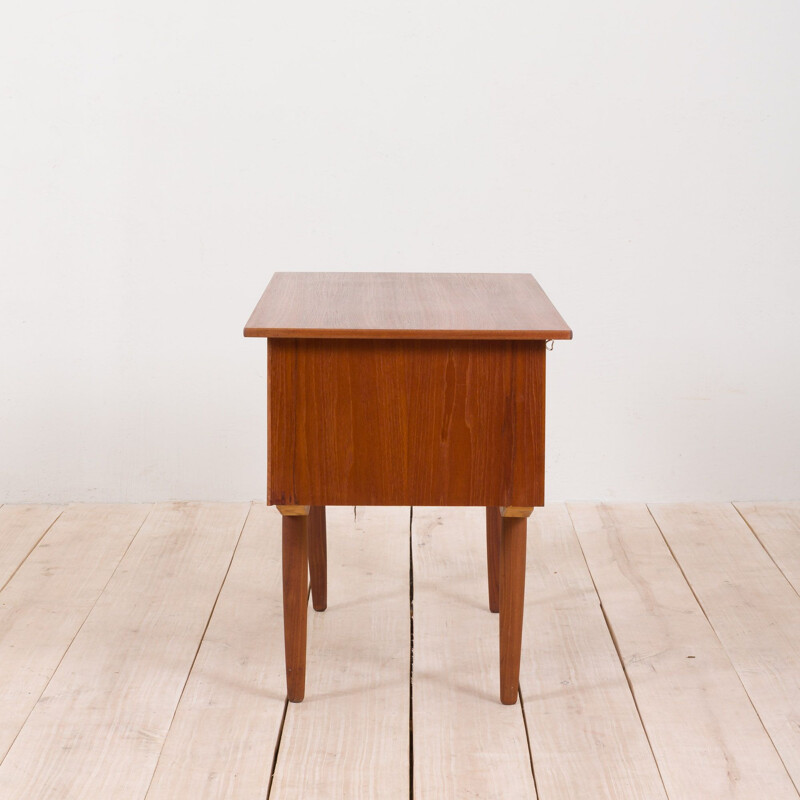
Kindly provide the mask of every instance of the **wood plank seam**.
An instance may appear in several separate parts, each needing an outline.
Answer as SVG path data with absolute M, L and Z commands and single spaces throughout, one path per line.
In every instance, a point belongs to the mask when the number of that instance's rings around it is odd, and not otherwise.
M 55 524 L 62 514 L 64 509 L 62 509 L 55 518 L 39 537 L 10 575 L 0 588 L 0 593 L 8 585 L 28 558 Z M 2 508 L 4 504 L 0 504 L 0 508 Z
M 750 523 L 746 517 L 738 507 L 734 501 L 732 505 L 761 546 L 764 551 L 786 581 L 800 597 L 800 591 L 789 578 L 783 569 L 773 556 L 769 549 L 759 536 L 755 529 Z
M 624 675 L 643 731 L 664 791 L 665 796 L 669 796 L 660 766 L 651 742 L 650 735 L 645 724 L 633 686 L 612 624 L 604 607 L 593 575 L 581 543 L 580 537 L 576 536 L 583 560 L 592 583 L 593 589 L 601 612 L 612 641 L 618 659 Z M 572 521 L 572 514 L 567 504 L 567 511 Z
M 533 779 L 535 794 L 536 798 L 541 798 L 540 791 L 537 782 L 536 774 L 532 752 L 531 739 L 529 731 L 523 696 L 522 685 L 518 689 L 518 694 L 527 743 L 531 774 Z
M 724 649 L 724 645 L 721 641 L 708 616 L 704 607 L 696 593 L 685 572 L 683 567 L 680 563 L 657 521 L 649 504 L 645 505 L 657 529 L 669 552 L 676 564 L 695 601 L 702 612 L 709 626 L 714 632 L 714 634 Z
M 601 601 L 600 602 L 600 609 L 612 640 L 616 653 L 626 679 L 630 693 L 654 762 L 666 796 L 668 795 L 666 784 L 663 777 L 659 763 L 652 745 L 651 739 L 642 715 L 633 685 L 620 649 L 619 643 L 611 622 Z M 592 582 L 594 586 L 594 579 L 592 575 Z M 595 592 L 597 593 L 596 585 Z
M 659 533 L 671 555 L 678 567 L 697 604 L 718 641 L 723 651 L 730 661 L 732 670 L 739 682 L 765 734 L 769 740 L 778 758 L 783 766 L 787 776 L 800 796 L 800 788 L 795 782 L 787 766 L 779 749 L 776 745 L 768 729 L 745 684 L 730 658 L 727 648 L 717 633 L 704 607 L 687 577 L 684 570 L 657 521 L 649 503 L 647 509 Z
M 266 800 L 270 798 L 279 755 L 280 747 L 289 703 L 288 696 L 284 700 L 284 708 L 274 749 L 269 781 L 266 796 Z
M 284 699 L 284 706 L 282 716 L 274 749 L 269 781 L 265 800 L 269 800 L 271 793 L 277 767 L 284 727 L 288 710 L 289 700 L 287 695 Z M 307 603 L 311 601 L 311 588 L 309 585 Z
M 162 744 L 162 749 L 168 738 L 178 711 L 204 639 L 218 602 L 221 592 L 229 573 L 235 555 L 240 543 L 242 534 L 253 507 L 252 501 L 245 516 L 235 545 L 232 550 L 231 556 L 212 605 L 202 633 L 198 640 L 195 652 L 188 670 L 182 687 L 164 736 Z M 160 752 L 153 769 L 145 796 L 145 800 L 148 794 L 161 759 L 161 752 Z
M 80 633 L 106 589 L 116 573 L 125 556 L 147 520 L 154 506 L 152 504 L 150 509 L 143 519 L 136 532 L 131 538 L 123 553 L 102 589 L 98 594 L 70 642 L 69 646 L 65 649 L 47 682 L 42 689 L 35 703 L 31 707 L 25 719 L 5 752 L 0 755 L 0 765 L 12 748 L 31 715 L 36 708 L 40 700 L 47 690 L 53 678 L 57 673 L 64 659 L 71 648 L 72 644 Z M 48 529 L 52 528 L 52 524 Z

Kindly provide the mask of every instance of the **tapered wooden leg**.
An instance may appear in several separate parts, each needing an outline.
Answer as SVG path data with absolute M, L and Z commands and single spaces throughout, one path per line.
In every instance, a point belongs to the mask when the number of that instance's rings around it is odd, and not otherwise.
M 325 506 L 311 506 L 308 521 L 308 529 L 309 549 L 308 553 L 311 588 L 313 607 L 316 611 L 324 611 L 327 606 L 327 555 L 326 532 L 326 515 Z
M 527 514 L 519 513 L 525 511 L 529 514 L 531 509 L 503 508 L 500 553 L 500 686 L 501 703 L 509 705 L 516 703 L 518 693 L 524 599 L 527 523 Z
M 289 507 L 293 509 L 305 509 L 305 513 L 286 513 L 282 507 L 282 532 L 283 606 L 287 695 L 290 702 L 299 702 L 303 700 L 305 685 L 308 592 L 308 507 Z
M 486 507 L 486 532 L 488 579 L 489 605 L 490 611 L 496 614 L 499 610 L 499 566 L 502 517 L 499 507 Z

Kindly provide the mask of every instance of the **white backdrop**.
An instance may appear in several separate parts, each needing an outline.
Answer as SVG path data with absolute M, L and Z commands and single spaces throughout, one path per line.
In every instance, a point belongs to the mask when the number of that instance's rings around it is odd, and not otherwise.
M 242 339 L 241 330 L 273 269 L 533 271 L 575 332 L 574 342 L 557 343 L 548 363 L 548 499 L 791 499 L 800 497 L 800 78 L 797 0 L 549 3 L 469 1 L 208 2 L 43 0 L 4 6 L 0 42 L 0 501 L 260 499 L 265 495 L 265 342 Z

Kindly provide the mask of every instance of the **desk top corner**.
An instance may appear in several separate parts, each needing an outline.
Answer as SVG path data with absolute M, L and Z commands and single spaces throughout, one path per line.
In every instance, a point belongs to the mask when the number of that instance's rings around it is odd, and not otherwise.
M 244 329 L 245 337 L 312 338 L 438 339 L 518 339 L 535 340 L 572 338 L 572 332 L 532 275 L 520 273 L 390 273 L 340 272 L 277 272 L 273 276 Z

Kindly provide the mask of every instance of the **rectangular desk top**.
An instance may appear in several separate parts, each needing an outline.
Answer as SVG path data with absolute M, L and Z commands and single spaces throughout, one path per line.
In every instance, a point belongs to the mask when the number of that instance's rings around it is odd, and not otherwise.
M 535 340 L 572 338 L 572 332 L 531 274 L 452 273 L 355 273 L 351 272 L 301 273 L 278 272 L 274 275 L 244 329 L 245 337 L 309 338 Z

